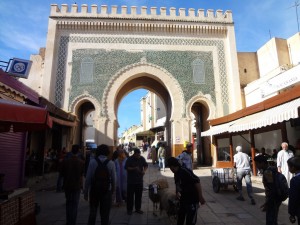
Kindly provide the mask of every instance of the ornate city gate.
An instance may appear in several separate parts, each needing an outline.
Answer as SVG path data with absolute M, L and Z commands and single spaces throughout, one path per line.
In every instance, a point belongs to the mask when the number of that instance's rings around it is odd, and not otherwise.
M 82 5 L 80 11 L 75 3 L 70 7 L 66 5 L 58 6 L 52 4 L 49 22 L 45 61 L 45 75 L 43 79 L 43 95 L 47 97 L 59 107 L 82 116 L 81 108 L 83 104 L 87 110 L 95 109 L 94 120 L 97 142 L 115 146 L 117 139 L 117 130 L 118 126 L 117 113 L 118 106 L 122 98 L 131 91 L 141 88 L 147 89 L 157 94 L 165 104 L 167 111 L 167 140 L 172 149 L 172 155 L 177 155 L 183 148 L 184 141 L 191 141 L 192 112 L 195 116 L 196 120 L 198 152 L 202 162 L 211 163 L 210 140 L 200 137 L 200 131 L 208 129 L 207 119 L 211 119 L 228 114 L 241 108 L 241 101 L 233 19 L 230 10 L 224 13 L 220 10 L 214 11 L 175 9 L 158 8 L 134 7 L 112 7 L 92 5 L 89 9 L 88 5 Z

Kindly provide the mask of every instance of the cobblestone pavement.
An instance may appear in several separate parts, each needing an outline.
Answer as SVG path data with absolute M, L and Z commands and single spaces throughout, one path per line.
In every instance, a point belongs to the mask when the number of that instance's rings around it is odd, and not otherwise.
M 207 204 L 201 207 L 198 211 L 198 220 L 197 225 L 221 225 L 225 224 L 236 225 L 261 225 L 265 224 L 265 213 L 261 212 L 260 207 L 264 200 L 264 191 L 261 182 L 261 177 L 252 177 L 254 194 L 257 205 L 251 205 L 246 193 L 245 183 L 243 183 L 243 190 L 246 201 L 240 201 L 236 200 L 237 194 L 231 185 L 226 189 L 221 189 L 219 193 L 214 193 L 212 187 L 211 168 L 198 168 L 193 171 L 200 177 L 204 194 Z M 159 171 L 157 165 L 153 165 L 149 162 L 149 168 L 144 178 L 144 185 L 145 189 L 143 193 L 142 204 L 143 216 L 134 212 L 131 216 L 127 216 L 125 203 L 119 207 L 113 206 L 111 212 L 111 225 L 163 225 L 174 224 L 174 221 L 171 221 L 164 212 L 162 214 L 153 208 L 153 203 L 149 200 L 147 187 L 152 182 L 157 179 L 163 178 L 167 179 L 170 188 L 174 190 L 174 185 L 173 174 L 168 167 L 165 172 Z M 36 191 L 36 202 L 41 206 L 41 210 L 37 217 L 37 223 L 40 225 L 60 225 L 65 224 L 65 200 L 64 193 L 55 193 L 55 187 L 57 174 L 50 174 L 29 183 L 30 188 Z M 84 201 L 83 196 L 81 196 L 78 213 L 77 225 L 87 224 L 88 214 L 89 210 L 88 206 L 88 202 Z M 287 209 L 287 200 L 280 207 L 278 225 L 285 225 L 289 224 Z M 97 224 L 100 224 L 99 215 L 97 216 Z M 155 210 L 157 216 L 153 215 L 153 210 Z

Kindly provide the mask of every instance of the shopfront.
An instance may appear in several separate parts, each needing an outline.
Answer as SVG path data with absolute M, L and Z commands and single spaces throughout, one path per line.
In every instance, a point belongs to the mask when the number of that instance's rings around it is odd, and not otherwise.
M 245 153 L 249 154 L 254 159 L 256 149 L 266 148 L 267 153 L 271 155 L 274 148 L 278 151 L 281 149 L 280 146 L 282 142 L 288 142 L 290 146 L 295 152 L 295 154 L 300 154 L 300 131 L 300 86 L 296 86 L 282 93 L 257 104 L 251 106 L 230 115 L 210 121 L 212 127 L 208 130 L 201 133 L 202 137 L 212 136 L 212 147 L 215 149 L 214 162 L 215 167 L 233 167 L 233 156 L 235 153 L 235 147 L 239 145 L 243 147 Z M 256 175 L 256 169 L 254 164 L 252 173 Z
M 3 189 L 8 190 L 13 190 L 24 186 L 25 159 L 28 136 L 28 131 L 43 131 L 52 127 L 52 121 L 46 109 L 38 106 L 39 101 L 37 93 L 36 93 L 13 77 L 6 73 L 0 70 L 0 136 L 0 173 L 4 175 Z

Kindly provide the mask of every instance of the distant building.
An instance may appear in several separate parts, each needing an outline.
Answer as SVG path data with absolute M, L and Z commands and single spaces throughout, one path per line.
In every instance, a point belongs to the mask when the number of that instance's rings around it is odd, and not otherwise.
M 141 120 L 141 126 L 136 125 L 126 130 L 122 135 L 122 142 L 128 142 L 133 139 L 137 146 L 141 146 L 142 142 L 147 142 L 151 143 L 161 138 L 163 139 L 165 130 L 166 112 L 165 106 L 161 100 L 155 93 L 148 91 L 146 95 L 141 98 L 140 102 Z M 159 128 L 160 131 L 155 131 Z

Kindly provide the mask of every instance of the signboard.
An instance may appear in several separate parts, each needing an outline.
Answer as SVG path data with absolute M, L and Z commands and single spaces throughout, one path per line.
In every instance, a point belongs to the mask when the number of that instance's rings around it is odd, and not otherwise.
M 14 76 L 28 79 L 28 73 L 29 73 L 32 62 L 33 61 L 20 59 L 16 58 L 14 58 L 10 61 L 8 73 Z
M 269 95 L 288 87 L 295 84 L 296 83 L 300 82 L 300 64 L 298 64 L 298 65 L 270 79 L 262 84 L 260 88 L 261 92 L 261 95 L 263 98 Z

